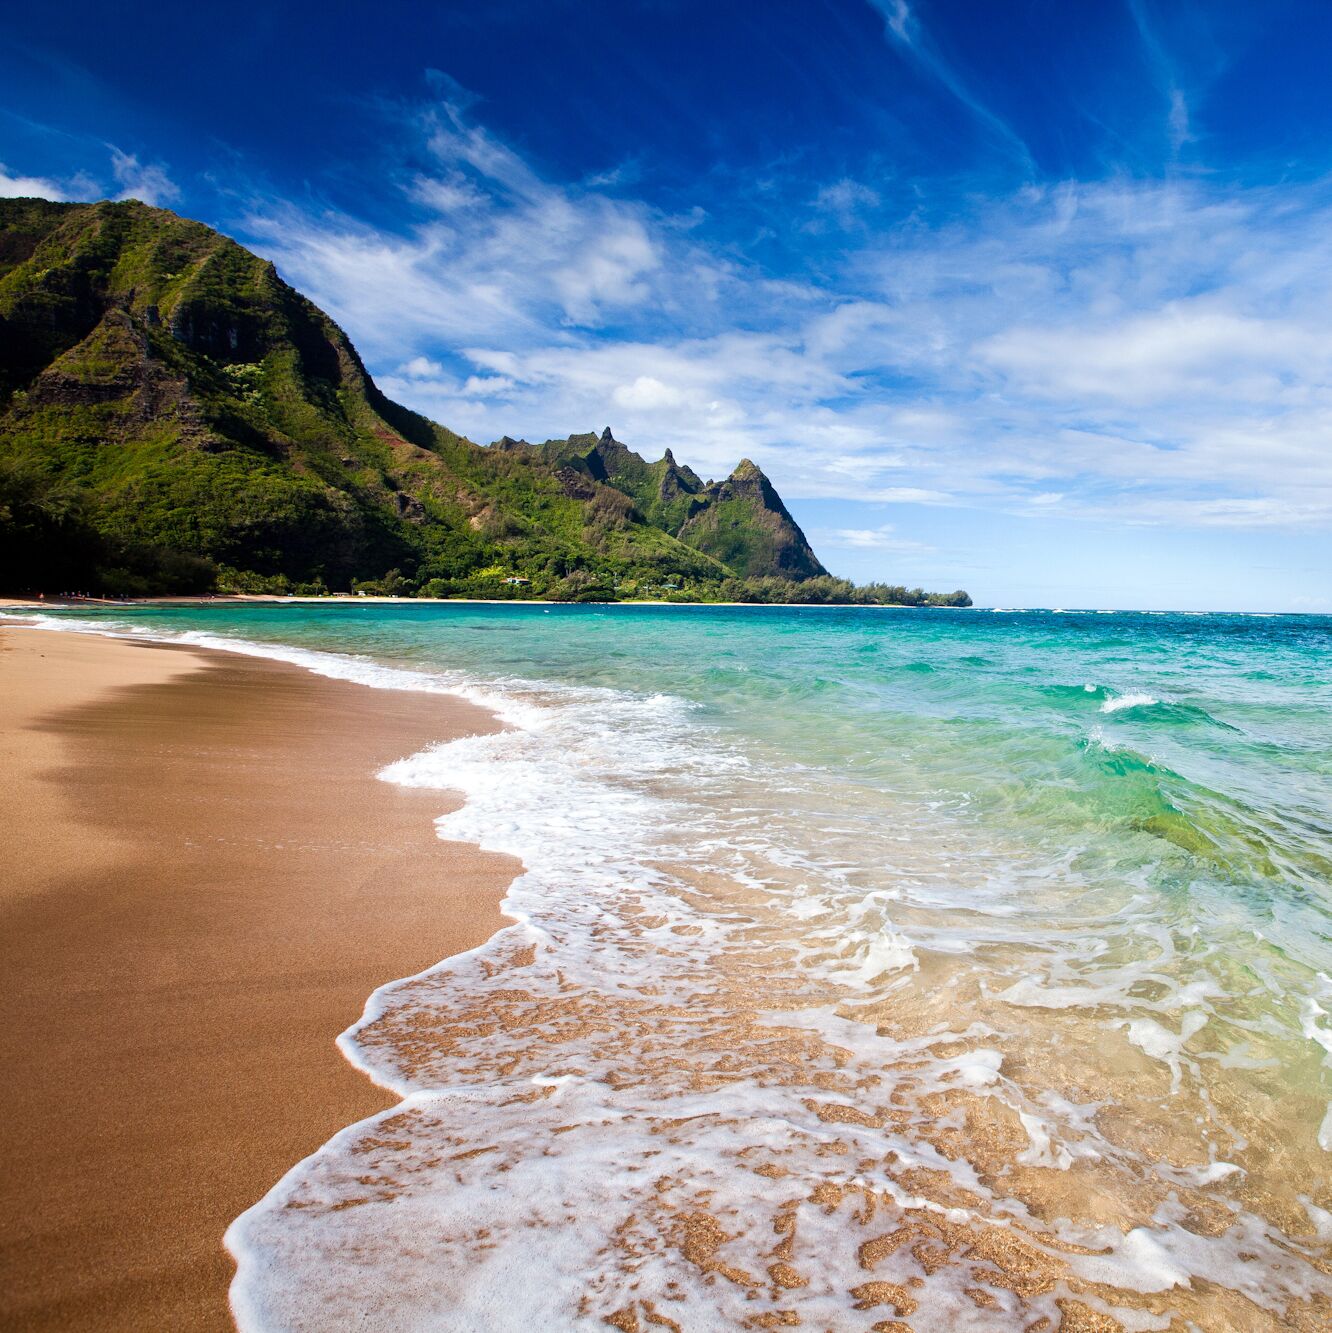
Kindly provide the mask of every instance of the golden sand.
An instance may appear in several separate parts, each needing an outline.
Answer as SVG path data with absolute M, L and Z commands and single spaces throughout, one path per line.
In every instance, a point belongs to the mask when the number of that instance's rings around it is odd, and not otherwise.
M 373 780 L 377 768 L 430 742 L 494 727 L 489 714 L 450 697 L 366 690 L 267 661 L 68 634 L 0 627 L 0 817 L 6 857 L 0 897 L 0 966 L 6 1022 L 0 1030 L 0 1139 L 5 1207 L 0 1216 L 0 1326 L 27 1329 L 229 1329 L 226 1293 L 233 1267 L 221 1244 L 225 1227 L 295 1163 L 345 1126 L 394 1101 L 347 1065 L 333 1044 L 376 986 L 479 943 L 502 924 L 497 905 L 516 862 L 436 839 L 431 820 L 448 806 L 439 793 L 411 792 Z

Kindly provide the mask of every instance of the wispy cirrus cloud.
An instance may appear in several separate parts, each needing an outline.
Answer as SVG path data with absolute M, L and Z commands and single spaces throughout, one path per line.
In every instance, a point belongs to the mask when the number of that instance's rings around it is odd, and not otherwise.
M 1182 83 L 1177 65 L 1170 57 L 1147 11 L 1145 0 L 1127 0 L 1129 11 L 1152 68 L 1156 75 L 1167 104 L 1166 128 L 1172 152 L 1176 154 L 1193 137 L 1188 97 Z
M 939 84 L 1015 153 L 1022 162 L 1030 167 L 1032 159 L 1028 146 L 1008 122 L 994 111 L 973 92 L 963 77 L 943 56 L 907 0 L 868 0 L 883 17 L 885 35 L 897 50 Z

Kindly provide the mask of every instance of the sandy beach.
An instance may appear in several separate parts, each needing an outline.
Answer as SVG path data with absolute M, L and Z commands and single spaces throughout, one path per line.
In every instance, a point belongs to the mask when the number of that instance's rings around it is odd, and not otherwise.
M 376 691 L 315 677 L 294 667 L 226 654 L 0 626 L 0 744 L 6 780 L 0 788 L 6 867 L 0 894 L 0 970 L 7 1021 L 1 1038 L 0 1133 L 6 1207 L 0 1222 L 0 1325 L 28 1329 L 223 1329 L 231 1326 L 226 1294 L 233 1266 L 221 1243 L 226 1225 L 331 1134 L 394 1100 L 345 1063 L 334 1043 L 376 986 L 482 942 L 503 923 L 497 905 L 517 863 L 436 838 L 431 819 L 448 808 L 448 796 L 376 782 L 376 769 L 431 742 L 495 727 L 490 714 L 447 696 Z

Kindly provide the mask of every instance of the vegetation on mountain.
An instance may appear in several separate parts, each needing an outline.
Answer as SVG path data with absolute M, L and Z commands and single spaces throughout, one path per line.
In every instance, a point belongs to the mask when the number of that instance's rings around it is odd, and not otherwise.
M 272 265 L 203 225 L 136 202 L 72 204 L 0 199 L 0 584 L 7 590 L 147 592 L 368 590 L 439 596 L 536 597 L 570 600 L 926 601 L 918 590 L 862 588 L 829 577 L 767 478 L 747 459 L 724 481 L 706 483 L 670 455 L 651 465 L 605 432 L 535 446 L 507 439 L 482 447 L 392 402 L 379 391 L 343 331 L 282 280 Z
M 645 520 L 717 560 L 740 578 L 775 576 L 789 581 L 827 574 L 767 477 L 747 458 L 724 481 L 704 483 L 690 468 L 678 466 L 670 450 L 653 465 L 614 439 L 608 427 L 601 436 L 576 434 L 563 441 L 549 441 L 540 448 L 540 456 L 551 465 L 567 468 L 625 493 Z

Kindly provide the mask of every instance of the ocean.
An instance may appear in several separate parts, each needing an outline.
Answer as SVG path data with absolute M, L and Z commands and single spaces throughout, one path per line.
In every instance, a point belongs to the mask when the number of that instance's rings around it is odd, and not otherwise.
M 340 1042 L 347 1058 L 404 1098 L 397 1108 L 346 1130 L 292 1171 L 227 1233 L 239 1266 L 232 1299 L 243 1329 L 815 1328 L 1028 1329 L 1300 1328 L 1332 1327 L 1332 617 L 1222 614 L 759 607 L 426 604 L 400 603 L 144 605 L 46 614 L 47 625 L 160 636 L 280 658 L 373 687 L 455 691 L 494 709 L 507 729 L 406 754 L 379 775 L 384 781 L 464 792 L 466 804 L 438 821 L 440 835 L 515 854 L 525 864 L 504 905 L 514 924 L 476 951 L 381 988 Z

